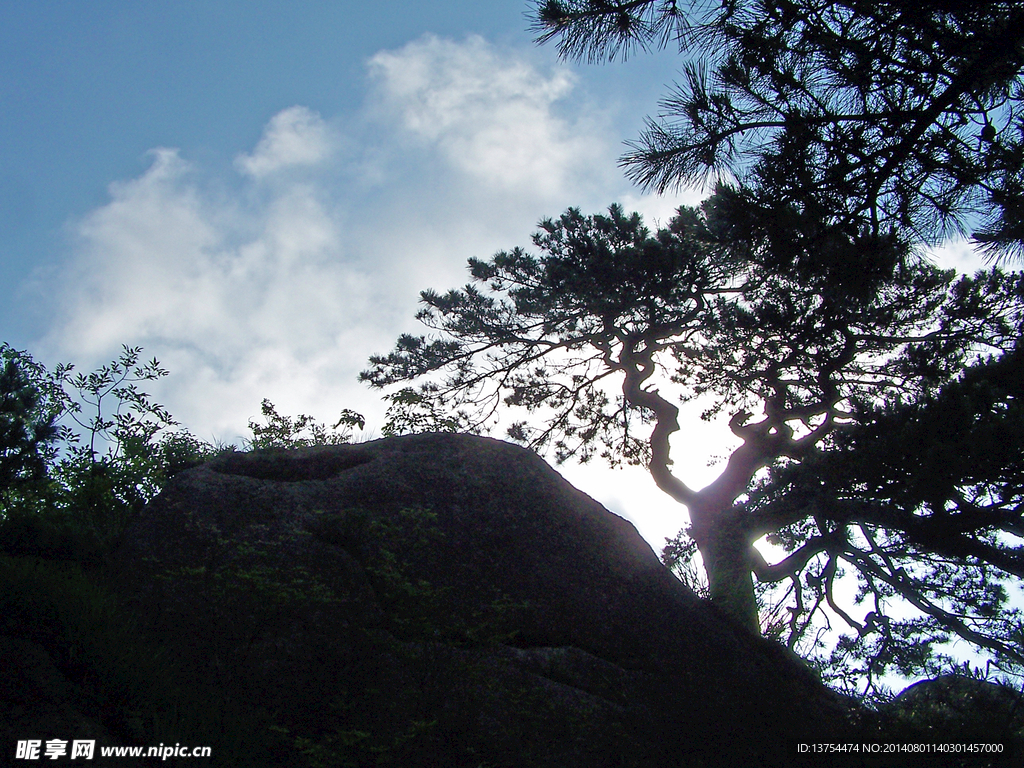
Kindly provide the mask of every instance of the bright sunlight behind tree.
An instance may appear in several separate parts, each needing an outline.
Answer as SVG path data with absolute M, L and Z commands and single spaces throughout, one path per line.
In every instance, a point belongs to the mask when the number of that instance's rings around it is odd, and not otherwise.
M 995 270 L 966 279 L 910 258 L 866 289 L 844 290 L 827 278 L 794 277 L 758 262 L 756 244 L 736 239 L 720 215 L 725 189 L 699 209 L 682 209 L 666 228 L 650 233 L 636 214 L 629 216 L 613 205 L 607 216 L 585 216 L 572 208 L 556 220 L 544 221 L 534 239 L 537 254 L 519 248 L 469 263 L 474 284 L 442 294 L 423 292 L 419 320 L 441 333 L 435 337 L 402 335 L 391 355 L 373 357 L 362 378 L 377 388 L 421 378 L 420 397 L 455 411 L 464 429 L 487 430 L 506 409 L 528 414 L 508 429 L 510 437 L 538 449 L 551 448 L 557 459 L 600 457 L 647 466 L 659 488 L 688 509 L 691 526 L 687 531 L 702 555 L 713 599 L 752 630 L 760 628 L 753 579 L 817 586 L 818 602 L 806 602 L 802 588 L 790 591 L 790 643 L 799 641 L 823 601 L 836 607 L 835 582 L 842 543 L 869 524 L 885 538 L 897 538 L 907 526 L 905 519 L 864 520 L 811 509 L 746 503 L 760 471 L 816 457 L 824 445 L 839 450 L 832 438 L 854 426 L 880 402 L 922 401 L 935 395 L 977 356 L 1011 351 L 1024 323 L 1024 280 Z M 715 481 L 701 490 L 686 484 L 686 468 L 673 469 L 669 437 L 680 430 L 677 404 L 698 397 L 711 397 L 712 412 L 728 411 L 732 433 L 742 440 Z M 752 545 L 765 534 L 786 539 L 793 554 L 770 566 Z M 846 564 L 864 567 L 864 579 L 875 578 L 866 560 L 845 559 Z

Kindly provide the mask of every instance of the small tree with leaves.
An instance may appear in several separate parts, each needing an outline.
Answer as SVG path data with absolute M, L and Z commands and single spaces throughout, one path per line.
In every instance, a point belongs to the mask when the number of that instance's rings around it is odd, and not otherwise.
M 212 455 L 216 449 L 182 430 L 166 409 L 155 402 L 140 386 L 168 375 L 156 360 L 141 362 L 141 348 L 124 347 L 118 358 L 88 374 L 76 373 L 72 365 L 60 364 L 51 373 L 25 352 L 16 352 L 5 346 L 5 354 L 16 362 L 23 374 L 17 394 L 22 407 L 13 414 L 12 430 L 25 435 L 43 425 L 39 435 L 49 435 L 44 447 L 33 454 L 32 480 L 5 487 L 4 547 L 16 551 L 56 551 L 78 555 L 100 552 L 113 543 L 130 520 L 161 489 L 171 475 Z
M 99 537 L 123 527 L 127 520 L 158 492 L 164 479 L 163 454 L 160 438 L 178 424 L 166 409 L 153 401 L 139 385 L 165 377 L 167 373 L 155 358 L 147 362 L 141 360 L 141 348 L 124 346 L 120 356 L 90 373 L 76 373 L 73 366 L 62 364 L 55 367 L 54 378 L 68 394 L 66 416 L 78 428 L 72 430 L 66 454 L 55 468 L 53 476 L 62 488 L 62 499 L 82 519 L 91 520 Z
M 251 419 L 249 427 L 253 434 L 253 438 L 245 443 L 250 450 L 263 450 L 277 448 L 295 448 L 322 445 L 346 444 L 352 442 L 352 429 L 364 429 L 365 421 L 363 416 L 349 409 L 343 409 L 337 422 L 331 427 L 317 421 L 311 415 L 301 414 L 296 417 L 290 417 L 279 413 L 273 403 L 268 399 L 264 399 L 261 404 L 261 411 L 266 423 L 262 424 Z
M 770 567 L 752 543 L 796 521 L 752 513 L 744 498 L 765 468 L 807 460 L 828 439 L 855 423 L 866 405 L 891 399 L 920 400 L 954 377 L 980 351 L 992 353 L 1012 348 L 1021 330 L 1022 278 L 995 271 L 961 279 L 919 261 L 900 259 L 901 267 L 844 290 L 813 274 L 797 279 L 763 266 L 750 252 L 759 244 L 736 238 L 720 217 L 721 199 L 713 198 L 700 210 L 683 208 L 667 227 L 651 234 L 636 214 L 629 216 L 613 205 L 607 216 L 584 216 L 572 208 L 557 220 L 544 221 L 534 239 L 537 256 L 521 248 L 496 254 L 490 261 L 469 260 L 474 284 L 442 294 L 424 291 L 419 319 L 441 333 L 435 337 L 402 335 L 392 354 L 374 357 L 361 378 L 377 388 L 422 378 L 421 396 L 456 413 L 473 429 L 489 429 L 504 408 L 525 410 L 533 418 L 512 423 L 508 435 L 538 449 L 551 448 L 557 460 L 601 458 L 647 466 L 658 487 L 688 509 L 691 535 L 702 555 L 712 599 L 751 629 L 759 628 L 752 576 L 804 571 L 799 558 Z M 714 482 L 701 490 L 690 486 L 672 469 L 670 438 L 679 431 L 678 403 L 700 397 L 712 399 L 708 417 L 726 409 L 732 434 L 741 441 Z

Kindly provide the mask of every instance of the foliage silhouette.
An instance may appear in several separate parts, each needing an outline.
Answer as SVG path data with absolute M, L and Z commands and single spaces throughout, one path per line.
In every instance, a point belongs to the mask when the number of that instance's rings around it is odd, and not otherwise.
M 968 367 L 963 376 L 920 401 L 865 404 L 854 425 L 831 436 L 804 462 L 778 465 L 756 485 L 744 505 L 749 514 L 799 521 L 774 533 L 772 541 L 787 551 L 789 560 L 815 562 L 810 578 L 787 580 L 800 601 L 819 602 L 826 598 L 822 583 L 844 567 L 859 575 L 860 599 L 871 603 L 864 621 L 840 614 L 856 632 L 839 643 L 831 667 L 841 669 L 859 659 L 859 672 L 869 680 L 890 665 L 905 672 L 915 667 L 920 648 L 944 642 L 954 633 L 989 651 L 1008 669 L 1019 669 L 1024 659 L 1024 618 L 1012 599 L 1024 569 L 1024 557 L 1017 541 L 1024 530 L 1021 509 L 1024 475 L 1024 413 L 1021 409 L 1024 375 L 1019 346 L 1005 356 Z M 904 599 L 917 609 L 911 618 L 892 616 L 879 604 L 895 599 Z
M 260 407 L 266 425 L 250 420 L 249 427 L 254 437 L 244 443 L 249 450 L 257 450 L 273 448 L 293 448 L 317 445 L 330 445 L 345 444 L 352 441 L 352 428 L 364 429 L 365 421 L 363 416 L 349 409 L 345 409 L 341 412 L 339 420 L 330 428 L 318 422 L 311 416 L 303 414 L 293 418 L 279 414 L 270 399 L 264 399 Z
M 133 516 L 156 494 L 171 475 L 214 454 L 215 449 L 185 431 L 173 429 L 178 426 L 168 411 L 141 389 L 141 384 L 167 376 L 156 359 L 141 363 L 141 349 L 124 346 L 118 358 L 88 374 L 76 373 L 72 365 L 60 364 L 51 373 L 25 352 L 15 353 L 23 369 L 31 372 L 28 387 L 54 430 L 31 481 L 4 485 L 2 537 L 6 551 L 43 553 L 75 558 L 100 556 L 112 546 Z M 33 414 L 22 413 L 22 430 Z
M 952 233 L 970 235 L 981 252 L 994 260 L 1024 260 L 1024 5 L 1008 0 L 969 4 L 937 0 L 782 0 L 690 0 L 542 0 L 532 5 L 538 42 L 556 42 L 562 58 L 598 63 L 664 48 L 679 50 L 684 72 L 621 161 L 629 177 L 656 191 L 712 180 L 730 182 L 716 194 L 719 226 L 733 242 L 749 243 L 748 257 L 777 275 L 817 285 L 823 298 L 835 292 L 865 296 L 885 290 L 886 281 L 913 262 L 921 245 L 935 245 Z M 791 583 L 791 598 L 816 606 L 825 602 L 844 556 L 860 559 L 861 574 L 878 567 L 863 598 L 891 593 L 912 600 L 925 617 L 920 625 L 852 622 L 858 633 L 846 648 L 863 659 L 868 677 L 890 666 L 919 669 L 929 663 L 930 644 L 914 647 L 914 641 L 953 631 L 972 638 L 1004 660 L 1019 662 L 1020 634 L 1000 595 L 1011 574 L 1004 552 L 1015 525 L 1011 501 L 1021 458 L 1012 439 L 1001 443 L 985 461 L 975 449 L 953 467 L 926 460 L 918 468 L 891 435 L 911 431 L 933 457 L 961 440 L 993 439 L 1015 427 L 1014 398 L 1003 389 L 995 412 L 951 383 L 948 391 L 893 392 L 855 404 L 856 415 L 800 461 L 784 460 L 746 508 L 749 514 L 781 515 L 786 506 L 806 530 L 776 539 L 790 552 L 786 561 L 798 571 L 820 558 L 813 579 Z M 929 565 L 953 542 L 933 539 L 922 550 L 904 530 L 915 517 L 946 514 L 958 521 L 945 534 L 962 541 L 944 568 L 966 567 L 989 587 L 965 579 L 961 599 L 945 591 L 939 609 L 922 596 L 942 587 L 943 577 Z M 852 518 L 871 528 L 864 509 L 883 509 L 889 501 L 903 518 L 871 548 Z M 685 571 L 689 539 L 682 534 L 665 553 Z M 878 478 L 881 466 L 904 468 L 915 481 L 902 484 Z M 860 515 L 808 517 L 811 509 L 835 509 L 840 499 Z M 800 624 L 813 609 L 789 614 L 789 638 L 801 636 Z M 922 579 L 896 565 L 906 554 L 929 574 Z M 982 502 L 980 512 L 967 513 L 985 488 L 1003 505 Z M 964 377 L 988 376 L 1000 366 L 998 358 Z M 953 473 L 924 493 L 936 476 L 921 467 Z M 964 407 L 977 422 L 965 423 Z M 922 319 L 934 308 L 920 307 Z
M 785 606 L 800 618 L 787 627 L 791 646 L 805 637 L 808 615 L 835 601 L 833 567 L 808 555 L 821 553 L 809 517 L 749 504 L 746 498 L 763 469 L 813 459 L 822 446 L 839 451 L 835 437 L 862 421 L 875 403 L 921 402 L 934 395 L 980 353 L 995 354 L 1014 348 L 1024 320 L 1024 278 L 994 270 L 964 279 L 911 259 L 869 285 L 843 290 L 822 277 L 785 275 L 749 256 L 752 243 L 735 239 L 721 218 L 721 198 L 715 196 L 699 210 L 682 208 L 666 227 L 652 234 L 639 219 L 613 206 L 607 216 L 585 216 L 572 208 L 556 220 L 543 221 L 533 239 L 538 255 L 519 248 L 497 254 L 489 261 L 469 260 L 474 284 L 442 294 L 424 291 L 419 319 L 440 335 L 400 337 L 393 353 L 373 357 L 360 378 L 377 388 L 421 379 L 420 395 L 473 429 L 492 429 L 508 407 L 534 416 L 507 426 L 510 437 L 536 448 L 552 450 L 557 460 L 600 458 L 647 466 L 659 487 L 689 510 L 691 536 L 702 554 L 712 598 L 753 630 L 759 625 L 752 573 L 764 582 L 822 579 L 822 604 L 800 603 L 798 591 Z M 672 472 L 670 436 L 679 431 L 677 402 L 708 397 L 708 417 L 727 411 L 730 431 L 741 441 L 714 482 L 699 491 Z M 751 544 L 762 536 L 783 532 L 794 539 L 789 558 L 770 566 Z M 932 650 L 926 641 L 918 653 L 922 664 Z
M 971 233 L 992 257 L 1024 258 L 1024 120 L 1020 102 L 1024 91 L 1024 9 L 1019 2 L 950 3 L 943 0 L 782 0 L 729 0 L 724 2 L 659 0 L 545 0 L 534 4 L 534 28 L 541 42 L 555 41 L 563 58 L 592 62 L 622 58 L 637 52 L 675 46 L 684 60 L 683 78 L 661 102 L 661 115 L 648 123 L 622 160 L 628 174 L 644 186 L 662 191 L 710 176 L 737 180 L 743 193 L 744 217 L 767 229 L 801 218 L 874 238 L 895 231 L 922 242 L 936 243 L 951 231 Z
M 0 461 L 0 512 L 9 504 L 8 495 L 15 488 L 39 481 L 45 474 L 47 466 L 57 449 L 56 443 L 61 439 L 62 433 L 57 423 L 62 407 L 60 401 L 54 402 L 45 388 L 46 380 L 45 371 L 28 356 L 4 343 L 0 348 Z

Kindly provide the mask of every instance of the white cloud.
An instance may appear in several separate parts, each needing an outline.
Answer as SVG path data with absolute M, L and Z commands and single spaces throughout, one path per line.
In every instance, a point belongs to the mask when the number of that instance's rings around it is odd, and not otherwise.
M 354 367 L 365 360 L 367 342 L 386 343 L 374 334 L 367 275 L 348 261 L 342 231 L 326 202 L 324 191 L 308 183 L 290 183 L 258 203 L 221 199 L 203 190 L 196 171 L 173 150 L 158 150 L 150 168 L 137 179 L 111 185 L 111 201 L 79 221 L 74 230 L 79 248 L 63 289 L 62 308 L 49 339 L 55 355 L 92 366 L 112 356 L 122 343 L 142 345 L 176 373 L 163 389 L 172 411 L 193 428 L 230 440 L 243 433 L 247 418 L 258 413 L 260 399 L 270 394 L 286 405 L 297 406 L 302 399 L 324 409 L 335 396 L 338 377 L 351 381 Z
M 928 251 L 930 257 L 936 265 L 944 269 L 955 269 L 962 274 L 971 274 L 990 266 L 976 248 L 966 238 L 951 238 L 939 246 Z
M 412 137 L 437 147 L 448 162 L 481 183 L 542 197 L 559 196 L 587 176 L 606 175 L 615 168 L 608 162 L 616 150 L 600 132 L 597 115 L 577 115 L 571 120 L 559 115 L 555 107 L 572 92 L 575 77 L 565 68 L 543 73 L 524 59 L 503 53 L 477 36 L 460 43 L 428 35 L 397 50 L 377 53 L 370 61 L 370 73 L 375 86 L 379 113 L 396 121 Z
M 699 189 L 693 188 L 684 189 L 662 195 L 645 195 L 627 194 L 621 197 L 620 202 L 626 213 L 638 212 L 642 215 L 645 225 L 653 231 L 659 227 L 665 227 L 676 214 L 679 207 L 686 206 L 699 206 L 701 202 L 707 195 Z
M 128 327 L 132 335 L 149 333 L 168 316 L 184 321 L 188 304 L 201 304 L 201 297 L 182 289 L 193 286 L 189 275 L 200 266 L 199 257 L 217 246 L 220 235 L 202 213 L 202 201 L 187 181 L 191 168 L 174 150 L 162 149 L 152 151 L 153 164 L 141 178 L 110 185 L 111 202 L 84 218 L 75 228 L 78 251 L 66 277 L 61 316 L 67 321 L 58 330 L 64 346 L 86 354 L 109 348 Z
M 278 113 L 268 123 L 260 140 L 252 153 L 239 155 L 235 161 L 236 168 L 242 173 L 260 179 L 286 168 L 316 166 L 328 158 L 333 150 L 333 141 L 328 127 L 319 114 L 303 106 L 293 106 Z

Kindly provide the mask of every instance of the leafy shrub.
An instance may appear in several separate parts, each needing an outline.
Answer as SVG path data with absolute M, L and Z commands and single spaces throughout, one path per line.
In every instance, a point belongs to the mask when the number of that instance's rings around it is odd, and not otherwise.
M 45 370 L 24 353 L 18 352 L 5 343 L 0 346 L 0 513 L 10 504 L 10 495 L 13 490 L 38 481 L 45 475 L 48 464 L 53 460 L 58 442 L 64 435 L 56 422 L 64 408 L 63 398 L 54 396 L 55 391 L 47 386 L 48 380 Z
M 294 418 L 279 414 L 270 399 L 263 399 L 261 409 L 266 425 L 250 420 L 249 427 L 253 434 L 253 439 L 245 441 L 247 449 L 254 450 L 306 447 L 316 445 L 329 445 L 346 444 L 352 442 L 352 428 L 364 429 L 365 421 L 363 416 L 349 409 L 343 410 L 338 421 L 330 428 L 316 421 L 312 416 L 301 414 Z
M 139 386 L 167 375 L 156 359 L 141 363 L 141 348 L 124 347 L 117 359 L 88 374 L 76 373 L 72 365 L 60 364 L 51 373 L 29 355 L 4 345 L 0 350 L 3 362 L 0 390 L 3 469 L 0 478 L 0 549 L 8 552 L 78 559 L 96 557 L 109 549 L 136 513 L 157 494 L 172 474 L 212 456 L 217 449 L 182 430 L 164 407 L 157 404 Z

